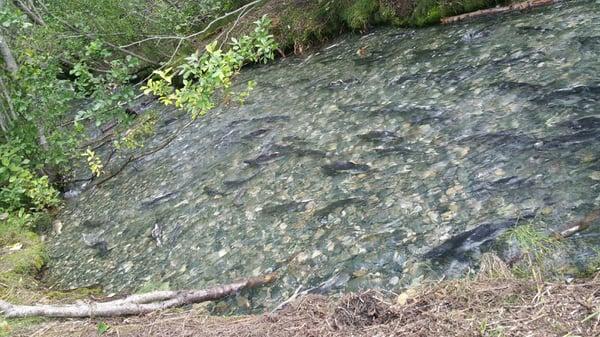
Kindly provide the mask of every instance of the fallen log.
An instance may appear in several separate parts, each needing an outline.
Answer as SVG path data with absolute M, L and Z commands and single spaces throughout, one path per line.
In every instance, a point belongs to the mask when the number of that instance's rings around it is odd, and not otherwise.
M 442 24 L 449 24 L 459 22 L 466 20 L 484 16 L 495 15 L 516 11 L 526 10 L 535 8 L 554 4 L 558 2 L 558 0 L 532 0 L 523 2 L 512 4 L 508 6 L 485 9 L 450 17 L 442 18 L 441 21 Z
M 41 317 L 70 318 L 107 317 L 138 315 L 164 309 L 202 302 L 218 300 L 238 292 L 243 289 L 258 287 L 273 282 L 276 277 L 275 273 L 244 279 L 230 284 L 222 285 L 207 289 L 199 290 L 167 291 L 161 291 L 132 295 L 121 299 L 105 302 L 80 302 L 75 304 L 61 305 L 48 305 L 44 304 L 32 305 L 16 305 L 0 300 L 0 310 L 6 318 Z

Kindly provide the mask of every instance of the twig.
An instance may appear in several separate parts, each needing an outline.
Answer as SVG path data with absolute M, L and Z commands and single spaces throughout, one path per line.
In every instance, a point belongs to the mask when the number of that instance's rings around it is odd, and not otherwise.
M 48 14 L 61 23 L 66 27 L 77 33 L 83 34 L 90 39 L 97 39 L 98 35 L 90 33 L 82 32 L 76 27 L 72 25 L 56 15 L 49 11 L 47 7 L 40 1 L 40 4 Z M 123 53 L 131 56 L 136 57 L 148 63 L 155 65 L 159 65 L 159 63 L 155 61 L 149 59 L 145 57 L 134 52 L 132 52 L 122 47 L 116 45 L 108 41 L 104 40 L 102 42 L 112 48 L 122 52 Z
M 216 23 L 224 19 L 241 11 L 245 11 L 246 9 L 266 0 L 255 0 L 233 11 L 227 13 L 215 19 L 208 23 L 206 27 L 200 31 L 190 34 L 186 36 L 153 36 L 124 45 L 119 46 L 122 48 L 126 48 L 146 42 L 157 40 L 163 40 L 167 39 L 178 40 L 188 40 L 202 34 L 207 33 L 211 27 Z
M 270 312 L 272 314 L 277 311 L 281 309 L 286 305 L 295 300 L 298 296 L 303 287 L 304 286 L 299 286 L 295 291 L 293 295 L 286 300 L 282 302 Z

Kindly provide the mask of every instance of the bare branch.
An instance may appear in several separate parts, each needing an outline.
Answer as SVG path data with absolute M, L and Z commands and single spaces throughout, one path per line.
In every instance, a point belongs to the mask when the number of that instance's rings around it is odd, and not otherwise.
M 150 37 L 121 46 L 119 47 L 125 48 L 140 44 L 146 42 L 158 40 L 169 40 L 167 39 L 176 40 L 188 40 L 197 36 L 208 32 L 212 28 L 214 24 L 231 16 L 240 12 L 245 12 L 247 9 L 267 0 L 255 0 L 233 11 L 227 13 L 219 17 L 208 23 L 206 27 L 200 31 L 186 36 L 154 36 Z
M 90 39 L 97 39 L 98 35 L 90 33 L 83 32 L 76 27 L 67 22 L 66 21 L 50 12 L 44 4 L 40 2 L 40 4 L 48 14 L 61 23 L 66 27 L 70 29 L 76 33 L 82 34 Z M 159 63 L 155 61 L 149 59 L 144 56 L 128 50 L 124 48 L 118 46 L 108 41 L 103 40 L 101 41 L 110 47 L 123 53 L 140 59 L 150 64 L 159 65 Z
M 40 16 L 31 9 L 24 3 L 20 0 L 13 0 L 13 4 L 23 12 L 30 20 L 36 24 L 41 26 L 45 26 L 46 24 L 42 18 L 41 16 Z

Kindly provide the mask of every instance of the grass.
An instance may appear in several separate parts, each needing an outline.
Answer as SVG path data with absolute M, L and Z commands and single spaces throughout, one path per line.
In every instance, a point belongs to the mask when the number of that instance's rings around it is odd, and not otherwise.
M 469 336 L 492 337 L 527 336 L 536 337 L 559 336 L 596 336 L 600 334 L 600 297 L 596 296 L 600 288 L 600 274 L 591 279 L 578 280 L 571 284 L 547 281 L 540 284 L 534 279 L 517 277 L 504 273 L 511 269 L 492 254 L 485 254 L 482 270 L 496 270 L 492 273 L 486 272 L 462 279 L 424 284 L 405 292 L 411 294 L 404 297 L 370 290 L 356 294 L 328 297 L 309 295 L 300 298 L 274 314 L 236 316 L 209 316 L 203 307 L 199 307 L 161 312 L 127 319 L 115 318 L 102 320 L 112 327 L 103 336 L 220 336 L 270 336 L 274 337 L 295 336 L 411 336 L 419 337 L 440 336 Z M 96 336 L 98 319 L 58 321 L 50 326 L 45 326 L 44 336 L 50 337 L 67 336 Z M 14 336 L 28 336 L 41 327 L 30 327 L 19 332 Z
M 46 262 L 46 257 L 43 243 L 39 235 L 14 222 L 4 222 L 0 227 L 0 300 L 10 301 L 16 303 L 23 303 L 37 300 L 42 296 L 38 291 L 38 283 L 35 278 Z M 0 336 L 8 336 L 12 331 L 24 328 L 33 324 L 38 324 L 44 320 L 38 319 L 27 319 L 7 321 L 0 319 Z

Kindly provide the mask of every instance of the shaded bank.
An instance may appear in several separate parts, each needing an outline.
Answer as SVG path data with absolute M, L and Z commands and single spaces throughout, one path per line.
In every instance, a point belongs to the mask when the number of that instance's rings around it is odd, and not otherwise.
M 318 45 L 347 31 L 355 31 L 365 33 L 375 26 L 390 25 L 404 27 L 420 27 L 439 23 L 441 18 L 506 4 L 512 0 L 351 0 L 329 1 L 281 0 L 269 0 L 261 3 L 260 7 L 249 13 L 235 24 L 232 35 L 238 35 L 251 29 L 251 23 L 263 15 L 268 15 L 274 22 L 273 32 L 282 50 L 288 50 L 301 53 L 311 46 Z M 225 25 L 223 29 L 228 30 L 229 26 Z

